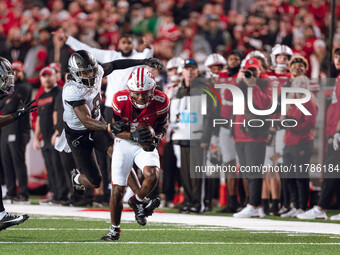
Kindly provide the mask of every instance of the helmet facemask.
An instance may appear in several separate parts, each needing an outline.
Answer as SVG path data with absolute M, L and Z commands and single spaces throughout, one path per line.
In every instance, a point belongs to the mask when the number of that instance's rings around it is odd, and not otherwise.
M 147 107 L 150 103 L 154 96 L 154 87 L 153 89 L 146 91 L 130 91 L 132 90 L 128 89 L 130 95 L 130 99 L 132 103 L 135 107 L 139 109 L 143 109 Z
M 78 83 L 80 83 L 88 87 L 92 87 L 95 85 L 98 78 L 98 67 L 97 65 L 95 66 L 90 66 L 87 68 L 81 68 L 77 69 L 70 67 L 70 71 L 72 75 Z
M 3 93 L 8 94 L 9 94 L 14 91 L 14 74 L 1 74 L 0 77 L 1 84 L 0 89 Z

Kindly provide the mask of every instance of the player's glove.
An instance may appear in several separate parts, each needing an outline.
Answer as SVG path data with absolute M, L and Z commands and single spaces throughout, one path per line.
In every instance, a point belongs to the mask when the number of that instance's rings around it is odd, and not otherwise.
M 339 150 L 340 136 L 340 131 L 338 131 L 334 134 L 333 141 L 333 147 L 335 151 L 338 151 Z
M 147 65 L 153 68 L 155 68 L 159 70 L 159 71 L 163 71 L 165 70 L 165 66 L 164 65 L 159 59 L 155 58 L 148 58 L 150 59 L 145 59 L 145 65 Z
M 153 140 L 152 134 L 150 130 L 146 127 L 142 128 L 140 128 L 135 131 L 130 133 L 130 140 L 131 140 L 138 143 L 143 145 L 147 145 L 152 144 Z
M 16 120 L 23 117 L 32 112 L 36 111 L 38 106 L 36 105 L 32 106 L 32 104 L 36 102 L 36 100 L 32 100 L 28 99 L 24 102 L 21 101 L 23 100 L 20 100 L 19 105 L 16 112 L 11 115 L 13 116 L 14 120 Z
M 122 121 L 117 121 L 113 123 L 108 123 L 107 126 L 107 131 L 110 133 L 116 134 L 126 131 L 129 127 L 130 126 L 129 123 L 126 123 Z
M 153 142 L 152 143 L 146 151 L 152 151 L 156 148 L 157 148 L 160 143 L 162 139 L 160 136 L 156 136 L 153 138 Z

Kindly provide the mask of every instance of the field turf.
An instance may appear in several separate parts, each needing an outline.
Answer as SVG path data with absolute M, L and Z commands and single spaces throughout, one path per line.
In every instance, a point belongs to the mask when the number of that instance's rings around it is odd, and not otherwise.
M 163 224 L 149 223 L 144 227 L 139 226 L 136 222 L 125 222 L 121 223 L 122 232 L 120 240 L 113 242 L 100 241 L 100 238 L 108 232 L 110 223 L 103 220 L 81 218 L 32 215 L 30 219 L 21 225 L 12 227 L 0 232 L 0 255 L 23 254 L 30 254 L 34 255 L 47 254 L 124 254 L 241 254 L 340 254 L 340 236 L 328 234 L 312 234 L 276 231 L 257 231 L 245 230 L 222 227 L 200 226 L 173 224 Z

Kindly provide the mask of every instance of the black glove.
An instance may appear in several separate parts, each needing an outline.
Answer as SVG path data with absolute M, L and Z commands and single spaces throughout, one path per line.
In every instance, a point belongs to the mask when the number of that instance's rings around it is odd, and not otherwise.
M 4 93 L 3 94 L 0 90 L 0 100 L 1 100 L 8 96 L 8 94 Z
M 159 71 L 163 71 L 165 70 L 165 66 L 164 65 L 159 59 L 155 58 L 147 58 L 149 59 L 145 59 L 145 65 L 147 65 L 153 68 L 155 68 L 159 70 Z
M 36 100 L 25 99 L 27 100 L 24 102 L 21 101 L 23 100 L 20 100 L 19 105 L 16 112 L 12 114 L 12 115 L 15 121 L 16 120 L 23 117 L 32 112 L 36 111 L 38 106 L 36 105 L 32 106 L 32 104 L 36 102 Z
M 140 144 L 144 145 L 148 145 L 153 143 L 152 134 L 150 130 L 146 127 L 142 128 L 140 128 L 135 131 L 130 133 L 130 140 L 131 140 Z
M 107 131 L 110 133 L 117 134 L 127 130 L 129 127 L 130 126 L 129 123 L 126 123 L 122 121 L 117 121 L 113 123 L 108 123 L 107 127 Z
M 160 136 L 155 136 L 153 139 L 153 141 L 156 146 L 157 147 L 160 143 L 162 139 Z
M 152 143 L 151 144 L 148 149 L 143 149 L 146 151 L 152 151 L 156 148 L 157 148 L 160 143 L 162 139 L 160 136 L 155 136 L 153 139 Z

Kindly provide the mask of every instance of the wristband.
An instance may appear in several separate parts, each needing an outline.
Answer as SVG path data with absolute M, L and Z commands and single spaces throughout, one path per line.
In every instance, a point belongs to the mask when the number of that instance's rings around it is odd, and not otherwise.
M 107 124 L 106 128 L 109 133 L 112 133 L 111 127 L 111 123 L 107 123 Z

